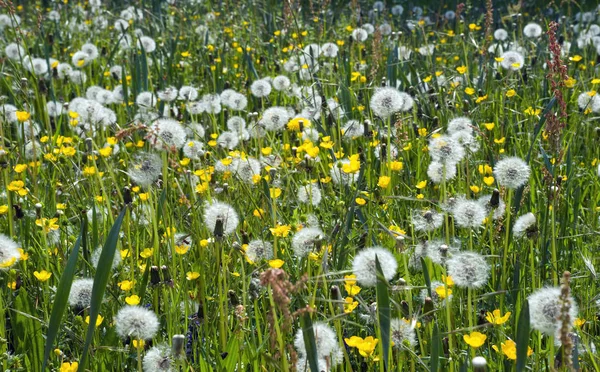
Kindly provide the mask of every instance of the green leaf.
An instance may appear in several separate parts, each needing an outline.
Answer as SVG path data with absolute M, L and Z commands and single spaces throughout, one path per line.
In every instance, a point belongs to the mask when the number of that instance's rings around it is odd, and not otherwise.
M 87 229 L 87 221 L 83 220 L 82 224 L 81 231 L 70 254 L 65 268 L 59 282 L 54 301 L 49 322 L 45 345 L 42 370 L 46 370 L 46 365 L 56 339 L 67 304 L 73 280 L 75 274 L 79 251 L 82 241 L 86 239 Z
M 308 363 L 311 371 L 314 372 L 318 372 L 318 360 L 316 343 L 312 323 L 309 312 L 304 312 L 300 320 L 302 328 L 304 342 L 306 350 Z
M 529 345 L 530 321 L 529 305 L 528 301 L 525 301 L 523 306 L 521 309 L 517 327 L 516 338 L 515 336 L 516 342 L 517 355 L 516 364 L 516 371 L 518 372 L 526 370 L 527 357 L 527 353 Z
M 378 257 L 376 255 L 377 284 L 376 289 L 378 321 L 380 332 L 380 340 L 382 345 L 385 370 L 388 370 L 388 365 L 391 340 L 390 335 L 390 328 L 391 314 L 390 301 L 387 282 L 383 275 Z
M 434 323 L 432 335 L 430 362 L 431 367 L 430 370 L 432 372 L 437 372 L 439 365 L 439 360 L 441 353 L 442 346 L 441 345 L 441 339 L 439 329 L 437 323 Z
M 92 289 L 92 294 L 89 318 L 89 323 L 84 346 L 79 365 L 78 372 L 82 372 L 85 368 L 88 351 L 92 341 L 95 328 L 96 321 L 99 314 L 101 305 L 111 272 L 113 259 L 117 248 L 119 233 L 125 214 L 127 208 L 124 207 L 112 227 L 105 243 L 102 249 L 99 259 Z
M 428 295 L 431 299 L 433 297 L 432 294 L 431 281 L 426 261 L 425 262 L 424 256 L 420 258 L 424 277 L 425 281 L 427 287 Z

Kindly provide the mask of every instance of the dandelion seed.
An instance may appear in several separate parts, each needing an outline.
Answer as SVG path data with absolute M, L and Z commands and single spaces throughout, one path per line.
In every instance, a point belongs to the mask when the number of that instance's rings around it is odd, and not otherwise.
M 124 339 L 128 338 L 142 340 L 148 340 L 153 338 L 159 329 L 159 321 L 155 313 L 142 307 L 136 306 L 125 306 L 119 310 L 114 320 L 117 334 Z
M 98 247 L 92 254 L 91 259 L 92 266 L 97 269 L 100 256 L 102 251 L 102 247 Z M 111 268 L 111 270 L 114 270 L 118 268 L 122 261 L 121 255 L 117 253 L 113 256 L 113 258 Z
M 184 146 L 186 139 L 186 133 L 182 126 L 176 120 L 165 118 L 157 120 L 152 127 L 151 137 L 150 140 L 156 149 L 170 149 L 172 148 L 179 149 Z
M 151 153 L 142 153 L 135 155 L 128 170 L 128 174 L 133 182 L 142 187 L 147 187 L 156 182 L 162 173 L 162 160 L 157 154 Z
M 377 283 L 376 256 L 379 261 L 384 278 L 389 281 L 395 276 L 398 265 L 396 259 L 392 253 L 383 247 L 376 246 L 374 247 L 366 248 L 358 252 L 354 258 L 352 265 L 353 272 L 356 276 L 356 280 L 363 286 L 368 287 L 374 287 Z
M 18 244 L 9 237 L 3 234 L 0 234 L 0 270 L 5 270 L 11 267 L 19 260 L 21 256 L 18 248 Z
M 173 366 L 174 362 L 171 350 L 167 345 L 159 345 L 151 348 L 147 351 L 144 357 L 143 362 L 143 368 L 144 372 L 170 372 L 174 371 Z
M 501 56 L 502 60 L 499 64 L 505 69 L 514 71 L 519 70 L 524 66 L 524 59 L 523 55 L 518 52 L 514 51 L 505 51 Z
M 530 212 L 517 218 L 513 226 L 513 234 L 516 238 L 520 238 L 524 236 L 530 237 L 534 235 L 537 229 L 536 226 L 536 218 L 534 214 Z
M 267 109 L 263 112 L 262 117 L 259 122 L 267 131 L 278 131 L 284 128 L 290 119 L 290 114 L 286 109 L 282 107 L 275 106 Z
M 496 220 L 500 219 L 504 215 L 506 206 L 504 202 L 500 197 L 498 200 L 498 205 L 494 207 L 490 204 L 490 202 L 493 196 L 491 195 L 481 195 L 476 201 L 481 204 L 485 209 L 487 214 L 493 211 L 492 219 Z
M 460 198 L 455 203 L 451 212 L 457 226 L 465 228 L 477 228 L 482 225 L 487 215 L 485 207 L 476 201 Z
M 317 358 L 320 359 L 325 359 L 329 360 L 331 368 L 332 367 L 340 363 L 343 357 L 337 338 L 337 336 L 334 330 L 326 324 L 322 322 L 314 322 L 312 326 L 316 346 Z M 304 341 L 303 331 L 299 329 L 296 334 L 294 341 L 294 345 L 300 357 L 301 358 L 305 359 L 308 353 Z
M 253 82 L 250 87 L 251 92 L 255 97 L 260 98 L 266 97 L 270 94 L 272 87 L 268 80 L 262 79 Z
M 416 231 L 431 231 L 436 229 L 442 226 L 443 220 L 443 215 L 435 211 L 429 210 L 423 210 L 421 211 L 414 211 L 412 214 L 412 222 L 413 226 Z
M 83 279 L 78 279 L 73 281 L 70 292 L 68 297 L 68 301 L 71 307 L 77 307 L 83 309 L 85 309 L 89 307 L 91 303 L 92 291 L 94 280 L 91 278 L 85 278 Z
M 448 165 L 459 163 L 465 156 L 465 151 L 463 146 L 457 141 L 451 137 L 445 135 L 441 135 L 430 139 L 428 148 L 431 158 L 436 162 L 445 163 Z
M 538 24 L 533 22 L 528 24 L 524 27 L 523 32 L 524 36 L 525 36 L 529 38 L 539 38 L 542 34 L 543 31 L 541 26 Z
M 404 96 L 396 88 L 387 87 L 377 89 L 371 98 L 370 106 L 373 113 L 383 119 L 387 119 L 393 114 L 400 111 L 404 108 Z
M 324 233 L 320 228 L 314 227 L 307 227 L 297 232 L 292 238 L 292 248 L 296 257 L 302 258 L 304 257 L 315 248 L 315 246 L 321 242 L 324 238 Z
M 417 340 L 415 330 L 413 325 L 408 321 L 401 319 L 396 318 L 391 320 L 390 325 L 391 338 L 394 343 L 394 348 L 414 348 L 417 344 Z
M 218 223 L 222 224 L 222 233 L 225 235 L 229 235 L 234 232 L 240 222 L 236 211 L 228 204 L 216 201 L 211 204 L 207 204 L 204 211 L 204 222 L 206 226 L 211 233 L 214 233 Z
M 454 254 L 446 263 L 448 270 L 448 274 L 452 277 L 455 284 L 458 287 L 470 288 L 475 289 L 483 287 L 487 283 L 490 272 L 490 267 L 484 257 L 474 252 L 462 252 Z
M 269 242 L 261 240 L 253 240 L 249 242 L 245 252 L 248 259 L 253 262 L 257 262 L 263 260 L 271 260 L 273 257 L 273 245 Z
M 539 331 L 544 334 L 550 336 L 556 336 L 562 326 L 561 313 L 561 289 L 557 287 L 546 287 L 537 290 L 528 297 L 530 317 L 530 323 L 532 328 Z M 570 308 L 569 309 L 570 322 L 569 326 L 572 327 L 577 316 L 578 310 L 574 299 L 569 295 Z
M 510 189 L 516 189 L 524 185 L 528 182 L 530 174 L 530 166 L 524 161 L 517 157 L 508 157 L 497 162 L 494 168 L 494 175 L 499 184 Z
M 307 185 L 299 187 L 297 194 L 298 201 L 305 204 L 312 204 L 314 207 L 320 204 L 322 197 L 320 188 L 314 184 L 307 184 Z

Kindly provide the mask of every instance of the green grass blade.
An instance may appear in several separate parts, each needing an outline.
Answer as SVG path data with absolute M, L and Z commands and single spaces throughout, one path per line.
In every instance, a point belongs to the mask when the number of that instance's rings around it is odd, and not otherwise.
M 99 314 L 105 290 L 111 273 L 113 259 L 117 248 L 119 233 L 126 211 L 126 207 L 124 207 L 115 222 L 110 231 L 99 258 L 92 291 L 92 296 L 90 309 L 89 322 L 86 338 L 78 369 L 79 372 L 83 371 L 85 368 L 88 351 L 92 341 L 96 321 Z
M 64 313 L 67 307 L 68 299 L 76 269 L 80 246 L 87 233 L 87 221 L 83 220 L 81 231 L 70 254 L 64 271 L 60 279 L 53 305 L 48 328 L 45 345 L 42 370 L 46 370 L 46 365 L 58 333 Z
M 432 297 L 431 281 L 428 268 L 425 260 L 422 256 L 420 259 L 424 277 L 427 288 L 429 298 L 430 297 Z
M 378 257 L 376 257 L 377 281 L 376 293 L 377 301 L 377 310 L 380 333 L 380 339 L 383 350 L 384 365 L 386 370 L 388 370 L 389 355 L 391 339 L 390 332 L 391 313 L 389 293 L 388 288 L 388 284 L 383 275 Z
M 304 341 L 307 354 L 307 358 L 311 372 L 318 372 L 318 363 L 317 350 L 313 327 L 309 312 L 303 312 L 301 319 L 301 323 Z
M 516 367 L 516 371 L 518 372 L 526 370 L 527 356 L 528 347 L 529 343 L 530 323 L 529 302 L 525 301 L 520 313 L 516 335 L 516 344 L 517 352 Z
M 431 347 L 430 362 L 431 367 L 430 370 L 432 372 L 437 372 L 439 367 L 439 360 L 442 348 L 441 343 L 441 339 L 439 329 L 436 322 L 433 327 Z

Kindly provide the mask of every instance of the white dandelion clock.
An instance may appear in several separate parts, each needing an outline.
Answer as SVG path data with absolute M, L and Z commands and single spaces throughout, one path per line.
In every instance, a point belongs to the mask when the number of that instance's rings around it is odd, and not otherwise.
M 143 372 L 171 372 L 175 371 L 174 366 L 175 362 L 173 359 L 171 348 L 166 345 L 160 345 L 150 348 L 147 352 L 143 359 Z
M 390 251 L 380 246 L 376 246 L 374 247 L 366 248 L 358 252 L 354 258 L 352 265 L 352 270 L 355 275 L 358 282 L 363 286 L 368 287 L 372 287 L 377 284 L 377 280 L 376 257 L 379 262 L 384 278 L 389 281 L 395 276 L 398 266 L 396 259 Z
M 77 307 L 81 309 L 84 309 L 89 307 L 91 303 L 92 291 L 94 280 L 91 278 L 84 278 L 72 281 L 71 289 L 68 298 L 69 305 L 72 307 Z
M 235 231 L 239 223 L 239 218 L 237 212 L 228 204 L 216 201 L 211 204 L 207 204 L 204 211 L 204 222 L 206 226 L 211 233 L 221 233 L 224 235 L 229 235 Z M 215 231 L 218 225 L 219 225 L 223 232 Z
M 524 58 L 522 54 L 516 51 L 511 50 L 504 52 L 501 56 L 502 60 L 500 64 L 504 69 L 513 71 L 520 70 L 524 65 Z
M 524 236 L 530 236 L 536 233 L 536 218 L 533 213 L 529 212 L 517 218 L 513 226 L 513 235 L 517 238 L 521 238 Z
M 528 182 L 531 171 L 529 165 L 523 160 L 517 157 L 506 157 L 495 164 L 493 172 L 499 184 L 510 189 L 516 189 L 524 185 Z
M 162 173 L 162 160 L 157 154 L 151 153 L 140 153 L 134 157 L 128 170 L 128 175 L 133 182 L 143 187 L 147 187 L 156 182 Z
M 533 22 L 528 24 L 524 27 L 523 32 L 524 36 L 525 36 L 529 38 L 539 38 L 542 34 L 543 31 L 541 26 L 538 24 Z
M 388 87 L 377 89 L 371 98 L 370 102 L 370 106 L 373 113 L 383 119 L 387 119 L 393 114 L 402 110 L 404 106 L 404 98 L 400 91 L 394 88 Z
M 318 359 L 330 359 L 331 362 L 338 359 L 336 355 L 340 350 L 338 339 L 335 331 L 325 323 L 321 322 L 313 322 L 312 327 L 316 346 L 316 350 Z M 304 341 L 304 337 L 302 329 L 299 329 L 295 336 L 294 345 L 300 357 L 306 358 L 307 354 L 307 350 Z
M 300 258 L 304 257 L 320 244 L 320 243 L 325 237 L 323 232 L 320 228 L 314 227 L 307 227 L 299 231 L 293 236 L 291 244 L 295 255 Z
M 158 331 L 159 327 L 159 321 L 155 313 L 140 306 L 125 306 L 119 310 L 114 320 L 117 334 L 124 339 L 128 338 L 140 340 L 148 340 L 153 338 Z
M 273 256 L 273 245 L 269 242 L 261 240 L 253 240 L 249 242 L 245 252 L 248 259 L 253 262 L 257 262 L 263 260 L 270 260 Z
M 394 348 L 414 348 L 417 344 L 417 340 L 414 325 L 409 321 L 404 319 L 400 319 L 396 318 L 391 320 L 390 325 L 390 331 L 392 340 L 394 343 Z
M 272 89 L 271 85 L 268 80 L 263 79 L 262 79 L 254 81 L 251 85 L 250 88 L 252 95 L 258 98 L 260 98 L 267 97 L 270 93 Z
M 299 187 L 297 194 L 298 201 L 304 204 L 310 204 L 314 206 L 319 205 L 322 199 L 321 189 L 315 184 L 311 184 L 313 183 Z
M 477 228 L 482 225 L 487 215 L 486 208 L 476 201 L 460 198 L 455 204 L 451 212 L 457 226 L 464 228 Z
M 150 140 L 156 149 L 178 149 L 184 146 L 186 142 L 186 132 L 179 122 L 173 119 L 165 118 L 156 120 L 151 129 L 151 138 Z
M 562 325 L 561 316 L 561 289 L 557 287 L 546 287 L 537 290 L 528 297 L 530 317 L 530 323 L 532 328 L 539 331 L 544 334 L 553 337 Z M 577 306 L 571 295 L 569 299 L 570 305 L 569 311 L 570 325 L 572 327 L 578 312 Z
M 3 234 L 0 234 L 0 270 L 5 270 L 11 267 L 20 259 L 21 255 L 19 251 L 19 245 L 13 240 L 9 237 Z
M 490 272 L 490 267 L 484 257 L 477 253 L 473 252 L 461 252 L 455 254 L 449 259 L 446 262 L 448 270 L 448 275 L 452 277 L 456 286 L 473 289 L 480 288 L 487 284 Z
M 17 243 L 9 237 L 3 234 L 0 234 L 0 270 L 5 270 L 13 266 L 20 258 L 20 254 Z

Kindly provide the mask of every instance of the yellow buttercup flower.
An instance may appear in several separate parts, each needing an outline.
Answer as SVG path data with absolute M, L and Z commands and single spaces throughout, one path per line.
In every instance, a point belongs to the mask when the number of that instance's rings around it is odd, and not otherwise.
M 45 270 L 40 270 L 42 271 L 34 271 L 34 275 L 40 282 L 44 282 L 48 280 L 52 275 L 52 273 Z
M 463 335 L 463 338 L 466 343 L 470 346 L 474 348 L 478 348 L 482 346 L 485 342 L 487 338 L 488 337 L 484 334 L 475 331 L 467 335 L 467 334 Z
M 499 309 L 497 309 L 492 312 L 487 312 L 486 316 L 486 320 L 490 323 L 496 325 L 500 325 L 505 323 L 509 318 L 511 314 L 511 312 L 507 312 L 506 314 L 502 315 Z

